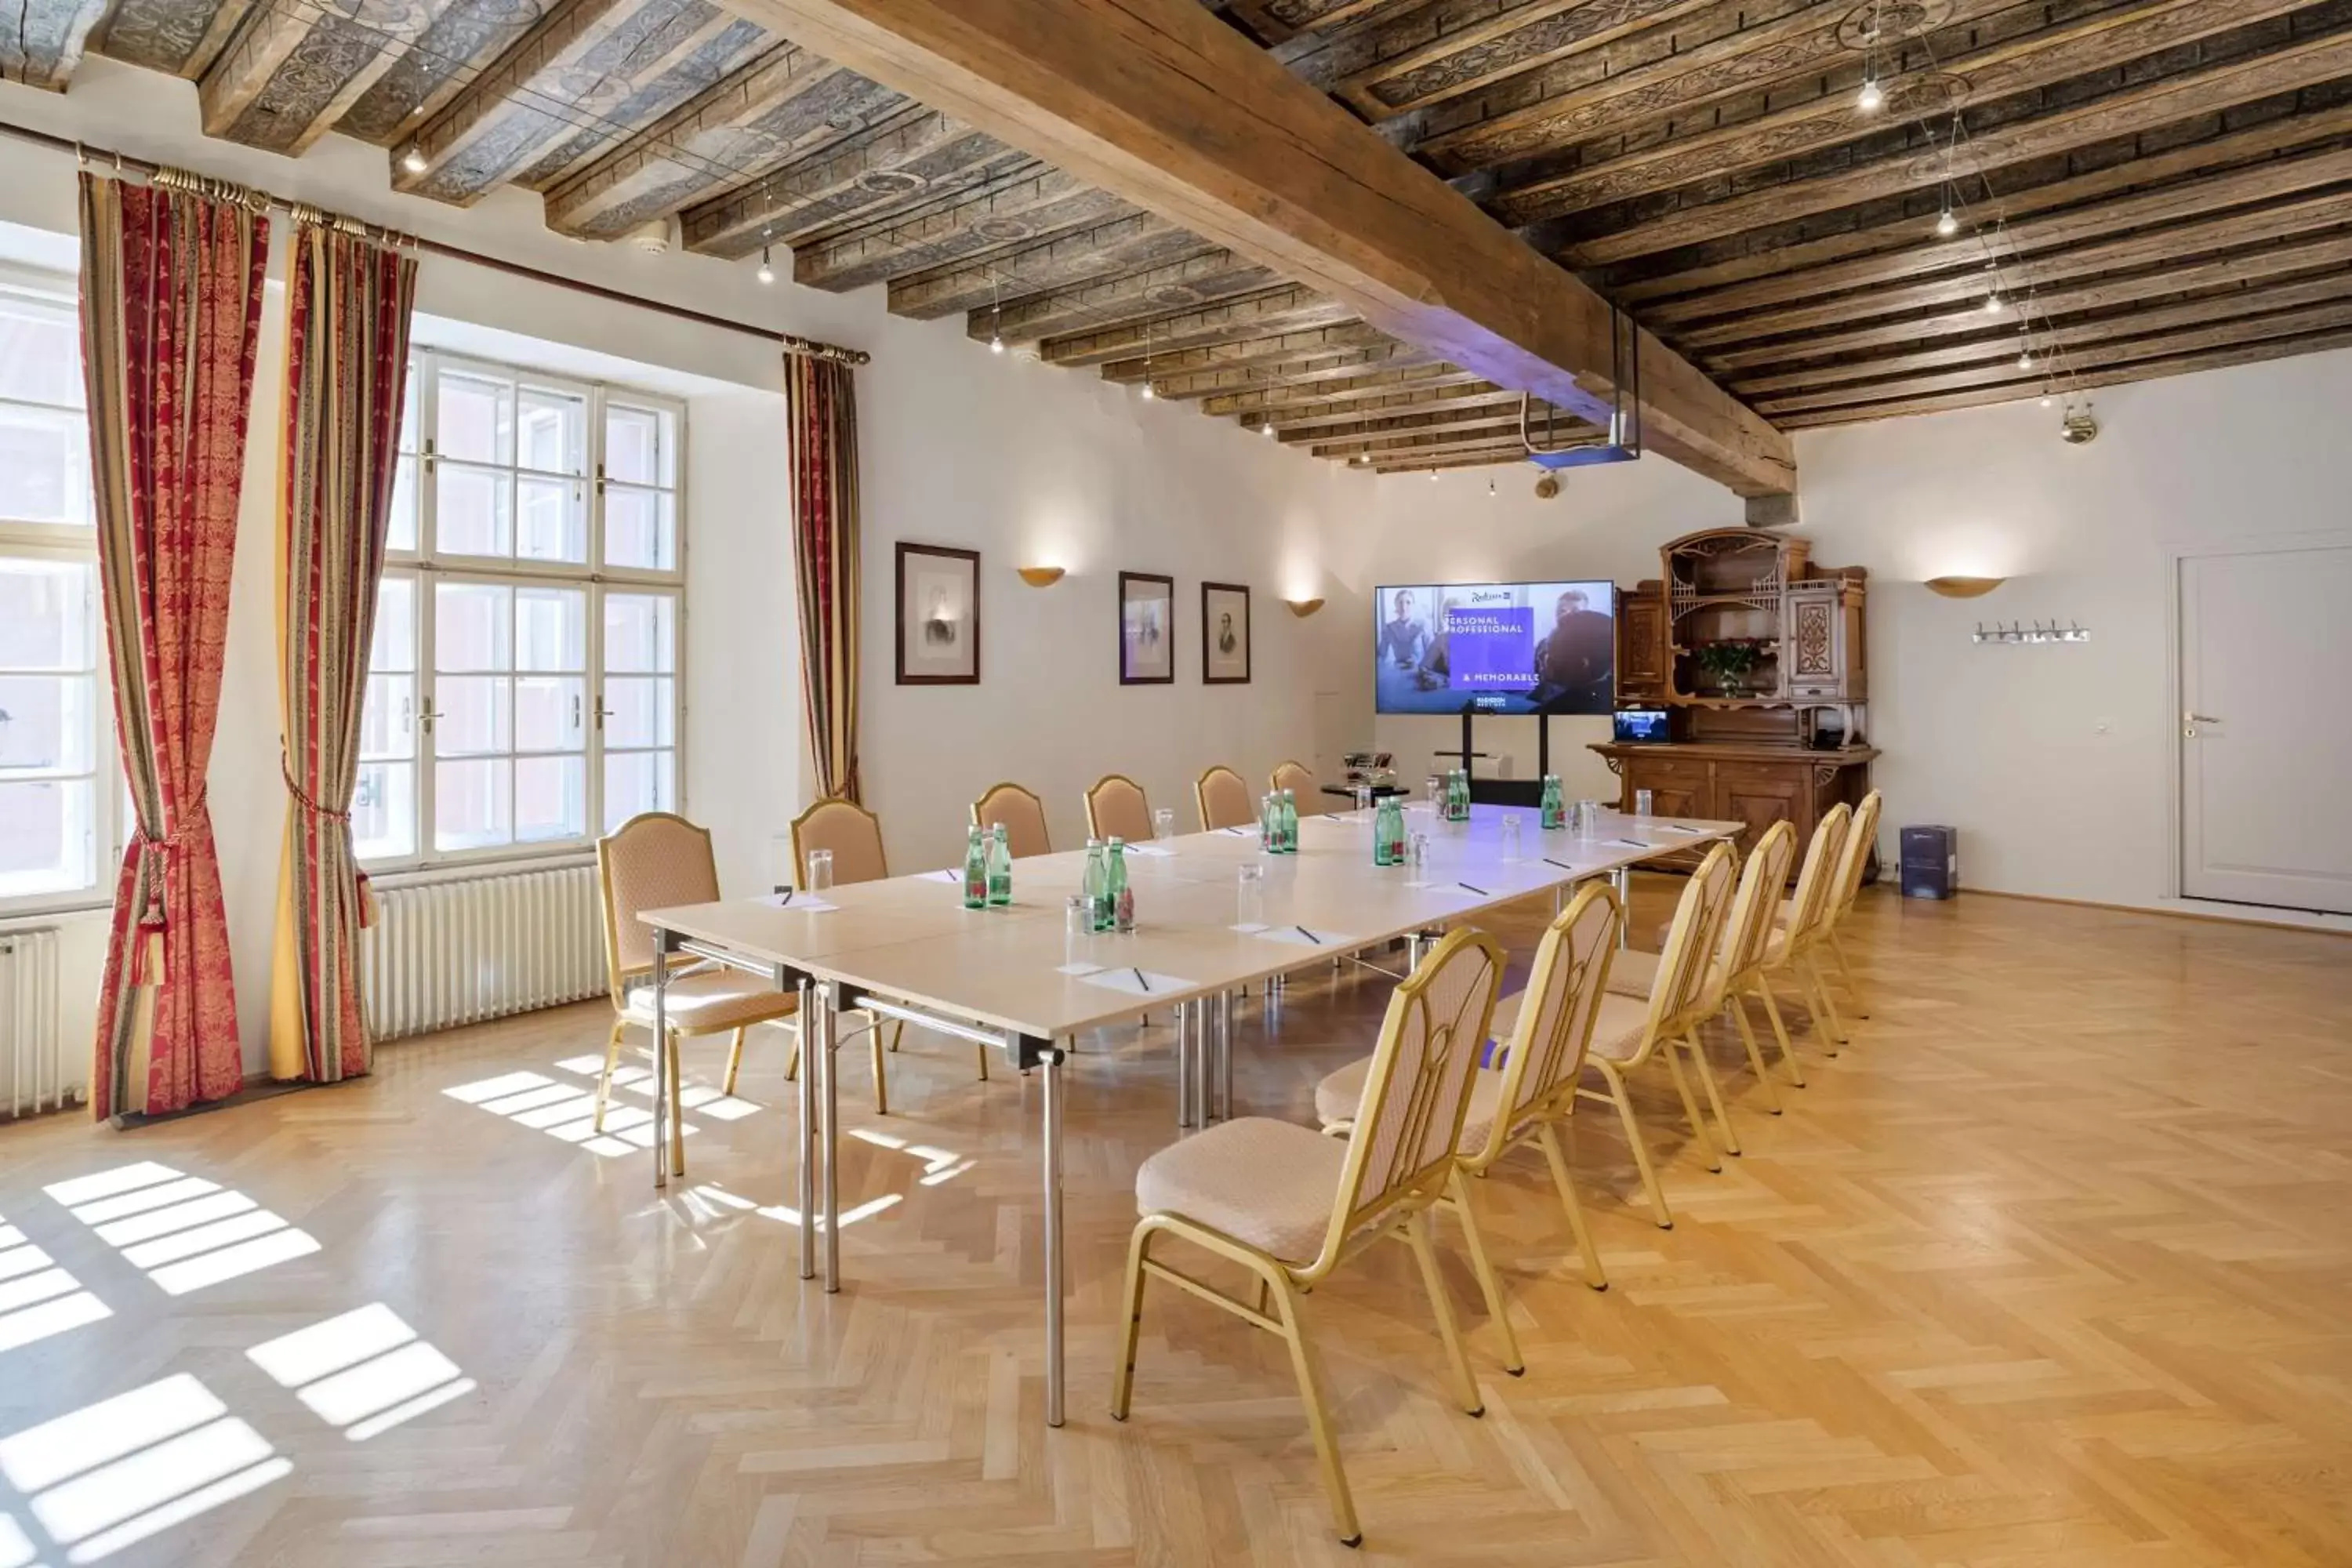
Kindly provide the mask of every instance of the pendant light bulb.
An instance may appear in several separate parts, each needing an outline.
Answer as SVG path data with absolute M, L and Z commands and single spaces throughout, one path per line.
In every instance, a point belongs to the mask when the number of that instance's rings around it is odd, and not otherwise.
M 1439 476 L 1438 472 L 1433 467 L 1429 473 L 1429 478 L 1432 483 L 1437 482 Z
M 1270 418 L 1261 422 L 1260 434 L 1265 437 L 1270 439 L 1275 437 L 1276 429 Z
M 1883 108 L 1885 100 L 1885 91 L 1874 75 L 1864 78 L 1856 100 L 1858 109 L 1866 113 L 1874 113 Z
M 761 285 L 772 285 L 776 278 L 767 247 L 763 245 L 761 262 L 754 276 Z
M 1156 399 L 1156 393 L 1150 382 L 1146 381 L 1141 387 L 1140 395 L 1142 399 L 1146 401 L 1150 401 Z
M 1948 205 L 1940 212 L 1935 226 L 1935 233 L 1938 237 L 1950 238 L 1957 235 L 1959 226 L 1958 216 Z
M 1990 315 L 1998 315 L 2003 309 L 2003 302 L 1997 290 L 1988 292 L 1982 307 L 1985 313 Z
M 1000 335 L 992 333 L 989 343 L 990 353 L 1001 355 L 1005 352 L 1005 346 Z
M 2034 363 L 2033 358 L 2030 350 L 2021 350 L 2018 357 L 2017 363 L 2019 369 L 2029 371 L 2033 368 Z
M 421 175 L 427 172 L 428 166 L 427 161 L 417 144 L 412 142 L 402 156 L 401 165 L 404 172 L 412 175 Z

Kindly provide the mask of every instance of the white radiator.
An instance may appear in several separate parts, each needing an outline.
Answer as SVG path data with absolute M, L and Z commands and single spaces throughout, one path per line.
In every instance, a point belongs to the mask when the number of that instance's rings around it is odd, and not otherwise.
M 67 1052 L 60 1030 L 58 933 L 53 927 L 0 931 L 0 1068 L 6 1072 L 6 1107 L 11 1118 L 40 1113 L 85 1100 L 87 1068 L 80 1051 Z
M 438 1030 L 603 994 L 607 991 L 596 869 L 591 865 L 415 884 L 376 891 L 377 921 L 362 936 L 361 955 L 366 1021 L 373 1039 L 381 1040 Z

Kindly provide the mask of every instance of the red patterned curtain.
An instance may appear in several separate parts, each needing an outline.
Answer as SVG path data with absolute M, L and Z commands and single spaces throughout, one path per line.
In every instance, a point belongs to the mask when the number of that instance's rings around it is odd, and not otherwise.
M 267 255 L 268 222 L 251 202 L 217 199 L 194 179 L 140 187 L 85 172 L 80 180 L 82 332 L 104 609 L 120 741 L 136 821 L 119 875 L 96 1043 L 91 1100 L 96 1117 L 165 1113 L 236 1092 L 243 1079 L 233 977 L 205 784 L 217 710 L 249 402 Z
M 370 652 L 391 507 L 416 271 L 415 259 L 298 213 L 288 284 L 288 398 L 278 546 L 278 620 L 284 774 L 289 798 L 281 867 L 271 995 L 271 1076 L 329 1082 L 368 1071 L 372 1050 L 363 1027 L 356 961 L 360 929 L 371 920 L 365 879 L 354 858 L 348 809 L 355 786 Z
M 835 352 L 788 353 L 785 368 L 805 710 L 820 794 L 856 801 L 860 798 L 857 746 L 860 556 L 856 404 L 853 367 Z

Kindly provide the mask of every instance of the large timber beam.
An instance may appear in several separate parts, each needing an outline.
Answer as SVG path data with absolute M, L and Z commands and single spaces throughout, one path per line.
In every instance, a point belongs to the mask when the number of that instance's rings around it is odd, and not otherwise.
M 737 13 L 1087 180 L 1356 310 L 1370 326 L 1593 420 L 1606 421 L 1612 402 L 1612 311 L 1599 295 L 1496 223 L 1475 205 L 1192 0 L 725 0 Z M 1640 337 L 1645 436 L 1649 448 L 1748 495 L 1789 491 L 1796 482 L 1790 439 L 1645 332 Z

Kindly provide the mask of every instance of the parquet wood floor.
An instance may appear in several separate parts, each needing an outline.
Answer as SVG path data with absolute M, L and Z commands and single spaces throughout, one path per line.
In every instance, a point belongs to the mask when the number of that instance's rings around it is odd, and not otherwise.
M 896 1061 L 892 1117 L 873 1117 L 856 1053 L 844 1054 L 845 1290 L 833 1299 L 793 1277 L 788 1111 L 778 1039 L 753 1040 L 741 1097 L 696 1110 L 688 1183 L 656 1199 L 643 1151 L 604 1154 L 576 1140 L 577 1058 L 601 1047 L 601 1004 L 389 1047 L 367 1081 L 266 1100 L 125 1136 L 56 1120 L 1 1131 L 0 1244 L 32 1247 L 109 1315 L 0 1353 L 0 1566 L 74 1560 L 141 1564 L 1024 1564 L 1516 1563 L 2168 1568 L 2352 1564 L 2352 946 L 2340 939 L 1975 897 L 1928 906 L 1868 893 L 1856 920 L 1871 1016 L 1836 1059 L 1801 1033 L 1811 1085 L 1770 1118 L 1731 1047 L 1717 1053 L 1747 1152 L 1710 1176 L 1678 1134 L 1658 1140 L 1677 1227 L 1652 1226 L 1615 1127 L 1585 1114 L 1574 1159 L 1613 1288 L 1584 1288 L 1539 1163 L 1503 1170 L 1480 1195 L 1530 1371 L 1504 1376 L 1457 1243 L 1446 1264 L 1487 1399 L 1482 1422 L 1457 1411 L 1404 1249 L 1339 1279 L 1310 1303 L 1369 1541 L 1355 1553 L 1331 1541 L 1302 1413 L 1278 1342 L 1171 1291 L 1151 1296 L 1133 1422 L 1107 1418 L 1118 1283 L 1136 1163 L 1174 1134 L 1166 1031 L 1094 1040 L 1071 1072 L 1071 1425 L 1042 1426 L 1035 1085 L 1007 1072 L 976 1084 L 962 1048 L 912 1038 Z M 1317 1077 L 1369 1047 L 1386 983 L 1361 975 L 1297 982 L 1276 1019 L 1246 1016 L 1236 1072 L 1245 1109 L 1307 1120 Z M 170 1177 L 110 1174 L 145 1162 L 220 1186 L 267 1267 L 194 1285 L 115 1217 Z M 93 1471 L 109 1433 L 150 1418 L 169 1394 L 196 1433 L 119 1472 Z M 163 1496 L 232 1469 L 215 1505 L 121 1529 L 104 1500 L 138 1483 Z M 1644 1107 L 1651 1128 L 1672 1129 L 1661 1080 Z M 104 1421 L 44 1425 L 117 1395 Z M 1524 963 L 1536 914 L 1506 931 Z M 330 1374 L 411 1331 L 409 1346 Z M 158 1478 L 168 1450 L 199 1468 Z

